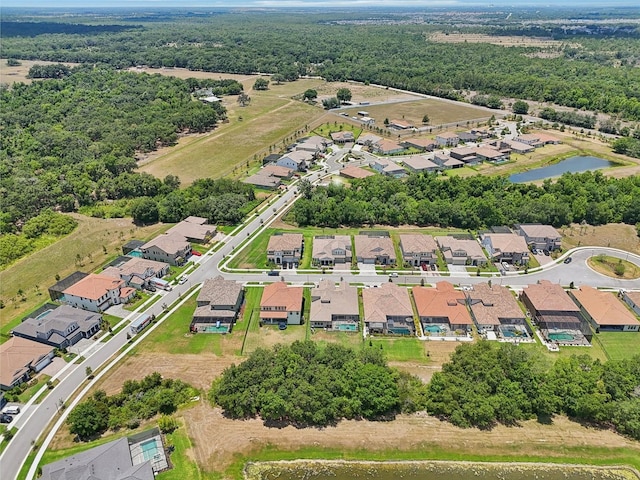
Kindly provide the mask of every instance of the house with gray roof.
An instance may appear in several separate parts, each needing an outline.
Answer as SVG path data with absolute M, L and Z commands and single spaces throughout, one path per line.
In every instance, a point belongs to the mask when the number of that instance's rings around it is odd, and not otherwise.
M 171 265 L 180 265 L 184 264 L 191 253 L 191 245 L 187 239 L 183 236 L 178 234 L 164 234 L 156 237 L 152 240 L 146 243 L 140 248 L 143 258 L 167 263 Z
M 408 290 L 393 283 L 384 283 L 380 288 L 367 288 L 362 291 L 362 295 L 364 314 L 364 321 L 369 333 L 412 335 L 415 331 L 414 315 Z
M 439 166 L 435 163 L 425 156 L 419 155 L 412 155 L 414 156 L 406 157 L 402 158 L 402 162 L 406 168 L 415 173 L 426 172 L 433 172 L 438 170 Z
M 436 240 L 442 252 L 447 264 L 458 265 L 467 265 L 480 266 L 487 263 L 487 258 L 484 254 L 481 246 L 476 240 L 470 239 L 461 239 L 450 236 L 437 236 Z
M 352 260 L 352 254 L 351 237 L 347 235 L 330 235 L 326 236 L 316 236 L 313 240 L 312 263 L 319 266 L 333 266 L 336 264 L 349 264 Z
M 215 225 L 207 224 L 207 219 L 200 217 L 190 216 L 172 227 L 166 232 L 166 235 L 182 235 L 187 241 L 197 243 L 206 243 L 212 239 L 215 236 L 217 227 Z
M 140 289 L 147 285 L 151 278 L 161 278 L 169 272 L 169 264 L 167 263 L 144 259 L 139 257 L 125 257 L 126 261 L 117 264 L 106 268 L 100 273 L 103 275 L 112 276 L 124 280 L 128 286 Z
M 389 236 L 361 235 L 356 235 L 354 238 L 357 261 L 362 263 L 369 264 L 391 265 L 396 263 L 396 255 L 392 240 Z
M 267 249 L 267 260 L 277 265 L 299 263 L 302 256 L 304 241 L 303 235 L 299 233 L 276 233 L 270 237 Z
M 306 170 L 313 160 L 314 154 L 308 151 L 302 150 L 295 150 L 297 151 L 290 152 L 283 155 L 280 158 L 276 163 L 276 165 L 288 168 L 294 171 L 306 171 Z
M 244 299 L 244 290 L 242 285 L 232 280 L 226 280 L 219 275 L 213 278 L 205 280 L 197 298 L 197 306 L 194 312 L 190 330 L 194 331 L 212 333 L 226 333 L 232 330 L 233 325 L 237 318 Z
M 102 319 L 101 315 L 67 305 L 62 305 L 55 309 L 46 311 L 34 318 L 28 318 L 13 329 L 12 334 L 16 336 L 53 346 L 61 349 L 73 345 L 83 338 L 90 338 L 99 331 Z
M 400 234 L 400 246 L 402 253 L 404 262 L 412 266 L 419 266 L 423 264 L 431 265 L 437 263 L 437 255 L 436 253 L 438 248 L 433 236 L 420 234 Z
M 551 251 L 561 249 L 561 235 L 552 225 L 534 224 L 519 224 L 514 226 L 518 234 L 524 237 L 527 244 L 533 248 Z
M 336 285 L 332 280 L 321 280 L 317 286 L 311 290 L 310 326 L 314 328 L 321 328 L 333 331 L 347 331 L 354 332 L 359 330 L 359 314 L 358 293 L 356 287 L 349 286 L 347 282 L 342 282 Z

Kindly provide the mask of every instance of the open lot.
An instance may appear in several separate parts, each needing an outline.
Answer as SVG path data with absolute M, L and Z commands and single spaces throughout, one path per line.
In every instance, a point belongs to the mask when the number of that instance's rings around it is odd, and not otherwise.
M 564 250 L 581 246 L 600 246 L 616 248 L 640 254 L 640 240 L 634 226 L 625 224 L 609 224 L 598 226 L 594 226 L 573 224 L 570 226 L 559 229 L 562 236 L 562 246 Z
M 602 332 L 594 336 L 600 341 L 611 360 L 618 360 L 627 359 L 634 355 L 638 354 L 640 350 L 640 332 Z
M 43 65 L 47 65 L 61 63 L 70 67 L 78 65 L 78 64 L 66 62 L 55 62 L 36 60 L 38 61 L 26 60 L 20 60 L 21 65 L 17 66 L 8 66 L 6 59 L 0 59 L 0 83 L 6 84 L 10 84 L 18 82 L 21 82 L 29 84 L 33 81 L 27 77 L 27 75 L 32 66 L 36 64 Z
M 439 43 L 488 43 L 507 47 L 510 46 L 535 47 L 560 49 L 564 42 L 547 38 L 523 36 L 496 36 L 483 34 L 467 33 L 451 33 L 437 32 L 428 36 L 428 40 Z M 581 44 L 574 43 L 570 44 L 575 48 L 579 48 Z

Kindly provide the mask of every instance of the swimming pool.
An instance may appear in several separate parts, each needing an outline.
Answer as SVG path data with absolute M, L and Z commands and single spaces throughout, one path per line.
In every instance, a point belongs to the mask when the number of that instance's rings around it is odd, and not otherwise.
M 550 340 L 559 341 L 571 341 L 575 340 L 575 336 L 566 332 L 556 332 L 552 333 L 548 333 L 548 337 Z
M 424 326 L 424 330 L 425 332 L 434 333 L 441 333 L 443 330 L 440 326 L 436 325 L 426 325 Z
M 339 331 L 346 331 L 353 332 L 357 331 L 357 325 L 353 324 L 340 324 L 342 325 L 337 325 L 336 329 Z
M 159 449 L 158 444 L 155 438 L 154 438 L 141 443 L 140 446 L 142 450 L 143 457 L 145 461 L 155 459 L 159 453 Z
M 207 333 L 227 333 L 229 328 L 225 325 L 218 326 L 212 325 L 209 326 L 204 327 L 199 331 Z

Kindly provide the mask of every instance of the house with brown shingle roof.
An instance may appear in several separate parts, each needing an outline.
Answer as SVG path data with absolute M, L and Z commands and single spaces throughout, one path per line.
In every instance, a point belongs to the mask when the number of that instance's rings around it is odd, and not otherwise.
M 285 323 L 289 325 L 300 325 L 302 322 L 303 300 L 303 287 L 293 287 L 289 286 L 284 282 L 277 282 L 268 285 L 264 288 L 260 304 L 260 321 L 265 324 L 276 324 Z
M 369 133 L 367 133 L 359 136 L 356 142 L 359 146 L 360 145 L 371 147 L 378 143 L 382 140 L 382 137 Z
M 414 148 L 423 151 L 433 151 L 437 147 L 437 143 L 432 140 L 424 138 L 410 138 L 404 139 L 401 143 L 404 147 L 409 148 Z
M 380 288 L 368 288 L 363 290 L 362 294 L 364 314 L 364 321 L 370 335 L 371 334 L 390 334 L 413 335 L 415 331 L 414 314 L 407 288 L 400 287 L 392 283 L 384 283 Z
M 455 289 L 451 283 L 444 281 L 436 283 L 436 288 L 430 288 L 418 286 L 413 288 L 413 295 L 420 322 L 423 328 L 425 334 L 437 332 L 434 327 L 445 327 L 452 332 L 457 332 L 457 334 L 467 334 L 471 331 L 472 321 L 471 317 L 466 307 L 466 299 L 464 293 Z M 440 328 L 440 332 L 444 331 Z
M 389 236 L 361 235 L 357 235 L 354 237 L 357 260 L 359 262 L 369 264 L 391 265 L 396 263 L 396 255 L 392 240 Z
M 277 265 L 299 264 L 302 256 L 304 241 L 303 234 L 295 233 L 279 233 L 271 236 L 267 248 L 267 260 Z
M 505 262 L 513 264 L 526 264 L 529 260 L 529 248 L 524 238 L 514 233 L 487 233 L 480 236 L 482 245 L 488 253 L 493 262 Z
M 478 330 L 482 334 L 491 331 L 495 332 L 503 339 L 507 341 L 532 341 L 533 335 L 527 323 L 525 316 L 516 299 L 509 289 L 500 285 L 490 285 L 486 283 L 474 284 L 472 289 L 466 292 L 467 301 L 471 311 L 471 315 Z M 515 328 L 501 329 L 502 326 Z M 508 336 L 504 336 L 504 332 L 508 332 Z
M 372 145 L 373 151 L 379 153 L 383 155 L 390 155 L 401 152 L 405 149 L 401 145 L 394 141 L 387 139 L 383 139 Z
M 409 157 L 405 157 L 401 159 L 402 163 L 412 172 L 416 173 L 425 172 L 433 172 L 438 170 L 439 166 L 428 158 L 424 156 L 420 155 L 414 155 Z
M 552 343 L 581 343 L 580 332 L 587 341 L 591 340 L 591 331 L 588 325 L 580 313 L 580 308 L 572 300 L 564 289 L 558 284 L 554 284 L 547 280 L 542 280 L 535 284 L 529 285 L 522 290 L 521 300 L 530 313 L 532 319 L 539 327 L 548 342 Z M 559 338 L 557 333 L 570 332 L 576 342 L 563 336 Z
M 508 152 L 500 150 L 485 146 L 484 147 L 475 147 L 475 153 L 478 158 L 482 161 L 495 162 L 493 163 L 503 162 L 509 160 L 510 156 Z
M 583 286 L 576 290 L 570 290 L 569 293 L 580 307 L 582 315 L 589 321 L 597 333 L 604 331 L 621 331 L 638 332 L 640 329 L 640 323 L 634 314 L 619 301 L 613 293 L 601 291 L 589 286 Z
M 340 175 L 347 178 L 360 179 L 375 175 L 374 173 L 357 166 L 348 166 L 341 170 L 340 171 Z
M 459 160 L 468 165 L 474 165 L 480 163 L 481 160 L 478 156 L 474 147 L 457 147 L 451 149 L 450 154 L 451 158 Z
M 232 280 L 226 280 L 219 275 L 213 278 L 205 280 L 196 300 L 197 306 L 194 312 L 190 329 L 192 331 L 219 333 L 225 333 L 231 331 L 232 327 L 238 316 L 244 299 L 244 290 L 242 285 Z M 214 324 L 217 328 L 211 328 Z
M 341 131 L 339 132 L 335 132 L 331 133 L 331 138 L 335 144 L 343 144 L 349 142 L 354 142 L 355 138 L 353 132 L 349 131 Z
M 514 226 L 518 234 L 524 237 L 527 244 L 537 249 L 556 250 L 561 248 L 561 235 L 552 225 L 532 224 L 519 224 Z
M 206 223 L 207 219 L 200 217 L 190 216 L 172 227 L 167 231 L 165 235 L 178 235 L 184 237 L 188 242 L 201 243 L 207 243 L 215 235 L 217 227 Z
M 142 258 L 163 262 L 173 265 L 180 265 L 184 264 L 191 253 L 191 246 L 188 240 L 183 235 L 175 234 L 167 234 L 159 235 L 139 248 L 142 253 Z
M 414 128 L 414 126 L 408 122 L 404 121 L 406 120 L 401 120 L 395 119 L 390 121 L 388 126 L 393 129 L 400 130 L 405 130 L 409 129 Z
M 169 264 L 162 262 L 158 262 L 137 257 L 128 257 L 129 259 L 125 262 L 105 268 L 100 274 L 110 276 L 124 280 L 127 285 L 136 289 L 140 289 L 147 285 L 151 278 L 161 278 L 169 272 Z
M 333 331 L 342 331 L 355 332 L 359 330 L 359 322 L 360 318 L 359 314 L 358 293 L 356 287 L 349 286 L 347 282 L 342 282 L 336 285 L 332 280 L 321 280 L 317 286 L 311 290 L 310 326 L 316 328 L 321 328 Z
M 452 236 L 439 236 L 435 238 L 440 248 L 447 263 L 455 265 L 467 265 L 480 266 L 487 263 L 487 259 L 483 252 L 482 248 L 476 240 L 468 239 L 459 239 Z
M 420 234 L 402 234 L 399 236 L 400 242 L 400 246 L 402 253 L 404 262 L 414 266 L 420 266 L 423 264 L 431 265 L 437 263 L 437 256 L 436 252 L 438 248 L 433 236 Z
M 336 264 L 346 264 L 351 263 L 352 257 L 351 237 L 347 235 L 330 235 L 328 236 L 318 236 L 314 237 L 313 241 L 312 264 L 320 266 L 333 266 Z
M 17 336 L 13 336 L 0 345 L 0 390 L 8 390 L 30 379 L 30 373 L 38 373 L 50 363 L 54 355 L 54 347 Z
M 132 299 L 135 295 L 137 289 L 126 286 L 124 280 L 111 276 L 99 274 L 90 274 L 63 291 L 64 297 L 63 301 L 69 305 L 91 311 L 96 312 L 101 312 L 113 305 L 123 304 Z

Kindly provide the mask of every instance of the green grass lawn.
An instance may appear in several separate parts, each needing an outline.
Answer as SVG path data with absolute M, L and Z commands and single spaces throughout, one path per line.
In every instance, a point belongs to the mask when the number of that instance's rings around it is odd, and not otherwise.
M 187 434 L 184 424 L 173 432 L 165 436 L 166 445 L 173 445 L 175 448 L 169 457 L 174 468 L 158 474 L 156 478 L 159 480 L 181 480 L 185 479 L 196 480 L 203 478 L 197 463 L 192 460 L 188 453 L 192 449 L 192 444 Z
M 242 248 L 242 249 L 229 264 L 229 268 L 266 268 L 267 260 L 267 255 L 266 255 L 268 243 L 271 235 L 278 230 L 269 228 L 268 228 L 254 238 Z
M 594 336 L 600 341 L 600 342 L 611 360 L 620 360 L 630 358 L 635 355 L 640 354 L 640 332 L 602 332 Z M 594 344 L 598 342 L 594 339 Z
M 123 308 L 129 311 L 133 311 L 141 305 L 151 297 L 151 294 L 142 291 L 138 291 L 136 295 L 131 302 L 127 303 Z
M 42 388 L 51 377 L 49 375 L 41 374 L 37 377 L 39 381 L 34 385 L 29 387 L 23 392 L 19 396 L 19 403 L 25 403 Z
M 319 126 L 314 129 L 311 133 L 313 136 L 313 134 L 329 138 L 331 133 L 346 131 L 352 131 L 356 140 L 362 132 L 362 128 L 350 124 L 342 123 L 335 122 L 333 123 L 326 123 Z
M 424 343 L 415 337 L 397 338 L 392 338 L 388 337 L 382 338 L 374 338 L 365 341 L 365 347 L 382 348 L 388 361 L 409 361 L 428 362 L 427 358 L 425 354 Z
M 577 346 L 573 347 L 569 346 L 570 347 L 561 346 L 559 352 L 552 352 L 547 349 L 548 348 L 537 341 L 534 344 L 525 343 L 519 344 L 520 347 L 533 352 L 549 360 L 550 364 L 560 357 L 569 357 L 573 355 L 581 355 L 585 354 L 595 359 L 598 359 L 603 362 L 607 362 L 607 355 L 597 341 L 592 341 L 592 347 L 581 347 Z

